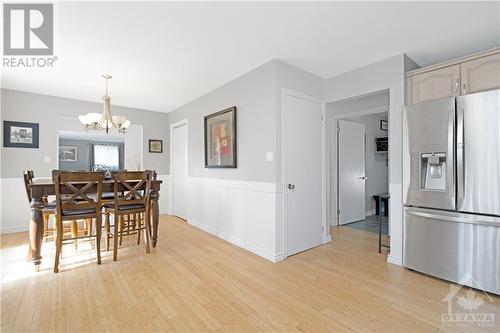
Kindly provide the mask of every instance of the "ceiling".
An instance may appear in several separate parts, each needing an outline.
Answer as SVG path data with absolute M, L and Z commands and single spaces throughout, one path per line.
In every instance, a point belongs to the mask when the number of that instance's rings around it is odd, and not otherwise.
M 100 74 L 107 73 L 114 75 L 109 85 L 113 104 L 163 112 L 169 112 L 268 61 L 278 59 L 325 78 L 398 54 L 405 53 L 422 66 L 500 45 L 500 2 L 423 2 L 419 3 L 383 2 L 343 2 L 184 2 L 156 3 L 122 2 L 60 2 L 56 4 L 55 54 L 58 58 L 53 69 L 3 69 L 1 85 L 5 88 L 100 102 L 104 93 L 104 81 Z

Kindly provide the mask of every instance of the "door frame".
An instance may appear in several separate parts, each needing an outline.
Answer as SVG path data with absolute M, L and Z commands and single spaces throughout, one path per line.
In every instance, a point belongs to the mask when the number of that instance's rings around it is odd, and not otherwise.
M 174 182 L 173 159 L 174 159 L 173 154 L 173 131 L 177 128 L 184 126 L 186 126 L 187 134 L 186 143 L 188 147 L 186 157 L 186 174 L 188 179 L 189 148 L 189 122 L 187 118 L 180 121 L 170 124 L 170 147 L 169 151 L 170 155 L 170 174 L 169 199 L 169 210 L 168 214 L 173 216 L 174 211 L 173 207 L 174 201 L 174 188 L 173 184 Z M 187 181 L 186 182 L 186 197 L 188 196 Z M 186 206 L 186 215 L 188 215 L 188 210 Z
M 339 155 L 338 124 L 338 120 L 348 120 L 352 118 L 368 115 L 387 113 L 390 118 L 389 109 L 389 105 L 385 105 L 379 107 L 371 108 L 354 112 L 337 115 L 333 115 L 331 118 L 332 122 L 329 128 L 335 141 L 334 143 L 328 142 L 331 154 L 334 158 L 333 164 L 336 165 L 336 172 L 331 172 L 333 180 L 332 186 L 335 197 L 334 201 L 328 201 L 328 205 L 330 206 L 331 216 L 333 220 L 332 226 L 339 226 Z M 388 170 L 390 170 L 390 161 L 389 156 L 390 152 L 390 148 L 389 146 L 388 157 Z M 390 137 L 390 131 L 388 131 L 388 141 Z M 366 146 L 365 151 L 366 153 Z
M 322 215 L 323 241 L 323 245 L 331 241 L 331 236 L 329 232 L 329 227 L 326 222 L 326 199 L 327 194 L 326 189 L 326 171 L 329 164 L 326 158 L 325 117 L 325 104 L 323 100 L 312 96 L 288 89 L 284 88 L 282 89 L 281 112 L 281 149 L 282 153 L 281 164 L 282 173 L 281 178 L 281 186 L 282 190 L 281 203 L 281 212 L 283 243 L 283 259 L 288 258 L 288 239 L 287 235 L 288 227 L 287 214 L 286 210 L 287 204 L 286 177 L 286 100 L 287 96 L 293 97 L 319 104 L 321 107 L 321 147 L 322 189 L 322 198 L 321 202 L 322 210 L 321 217 Z

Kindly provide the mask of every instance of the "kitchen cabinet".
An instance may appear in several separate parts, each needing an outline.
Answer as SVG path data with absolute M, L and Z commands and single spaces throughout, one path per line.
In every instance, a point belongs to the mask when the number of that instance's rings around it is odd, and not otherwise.
M 460 86 L 460 65 L 455 65 L 416 75 L 410 78 L 409 84 L 411 93 L 411 98 L 409 98 L 410 104 L 413 104 L 425 101 L 458 95 Z
M 489 90 L 500 89 L 500 48 L 493 49 L 442 63 L 414 70 L 407 73 L 407 104 L 413 104 L 436 99 L 454 96 L 464 95 Z
M 467 94 L 490 90 L 496 89 L 500 89 L 500 53 L 489 56 L 465 62 L 461 64 L 461 94 Z

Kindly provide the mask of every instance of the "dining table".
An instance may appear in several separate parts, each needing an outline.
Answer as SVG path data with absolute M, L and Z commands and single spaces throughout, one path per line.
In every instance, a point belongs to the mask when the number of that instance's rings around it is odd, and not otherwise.
M 32 195 L 32 199 L 30 204 L 31 212 L 31 217 L 29 231 L 29 251 L 27 260 L 32 262 L 36 271 L 39 270 L 42 259 L 41 251 L 44 232 L 44 223 L 42 211 L 47 205 L 46 197 L 55 195 L 55 186 L 50 179 L 41 179 L 34 179 L 29 186 Z M 151 182 L 151 190 L 150 194 L 151 206 L 151 215 L 152 233 L 151 238 L 153 247 L 156 247 L 158 238 L 159 206 L 158 202 L 161 180 L 153 179 Z M 102 184 L 102 193 L 114 193 L 114 186 L 115 182 L 111 179 L 105 179 Z M 125 192 L 129 190 L 120 182 L 118 192 Z M 97 193 L 97 185 L 93 185 L 86 193 Z M 62 194 L 72 194 L 67 187 L 62 187 Z M 135 186 L 137 182 L 130 181 L 129 185 Z

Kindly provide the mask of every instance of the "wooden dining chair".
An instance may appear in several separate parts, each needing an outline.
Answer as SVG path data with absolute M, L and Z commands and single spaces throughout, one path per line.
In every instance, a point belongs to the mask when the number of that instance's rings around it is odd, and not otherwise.
M 59 262 L 62 249 L 63 241 L 95 237 L 96 243 L 96 251 L 97 263 L 101 265 L 100 245 L 102 222 L 101 203 L 103 174 L 99 172 L 71 172 L 54 170 L 52 176 L 55 187 L 56 199 L 56 250 L 54 266 L 54 272 L 59 272 Z M 85 236 L 72 235 L 72 237 L 64 239 L 63 228 L 64 221 L 73 220 L 79 219 L 95 219 L 96 223 L 96 232 L 94 236 L 91 229 L 90 234 Z M 95 197 L 88 197 L 92 193 L 96 193 Z
M 141 231 L 145 229 L 144 235 L 146 248 L 146 252 L 150 253 L 150 240 L 151 234 L 149 221 L 150 211 L 150 192 L 152 175 L 152 171 L 132 171 L 128 172 L 112 172 L 112 178 L 114 181 L 114 203 L 104 204 L 106 241 L 106 249 L 109 250 L 110 237 L 114 240 L 113 254 L 113 260 L 117 261 L 119 239 L 125 236 L 137 234 L 137 243 L 140 244 Z M 114 214 L 114 220 L 113 233 L 111 233 L 110 215 Z M 119 192 L 125 190 L 123 196 L 119 196 Z M 129 216 L 137 216 L 133 220 Z
M 43 238 L 46 242 L 52 233 L 55 240 L 55 227 L 54 229 L 55 221 L 52 228 L 49 228 L 50 217 L 55 215 L 56 202 L 54 201 L 49 202 L 46 196 L 43 199 L 45 206 L 42 210 L 43 217 L 44 223 L 44 231 Z M 30 205 L 32 199 L 31 190 L 29 186 L 32 184 L 34 177 L 34 170 L 24 170 L 23 173 L 24 182 L 28 200 L 28 205 Z M 78 224 L 76 220 L 72 220 L 70 227 L 71 233 L 75 238 L 78 233 Z M 84 230 L 87 234 L 92 228 L 91 220 L 86 220 L 84 224 Z
M 52 216 L 56 213 L 54 212 L 55 208 L 55 202 L 48 203 L 48 201 L 46 197 L 43 198 L 45 206 L 42 210 L 42 214 L 44 223 L 44 229 L 43 240 L 47 242 L 47 239 L 54 230 L 53 228 L 49 229 L 49 224 L 50 216 Z M 28 200 L 28 205 L 30 205 L 32 200 L 31 190 L 29 187 L 32 182 L 34 178 L 34 170 L 27 170 L 23 172 L 23 176 L 25 188 Z

